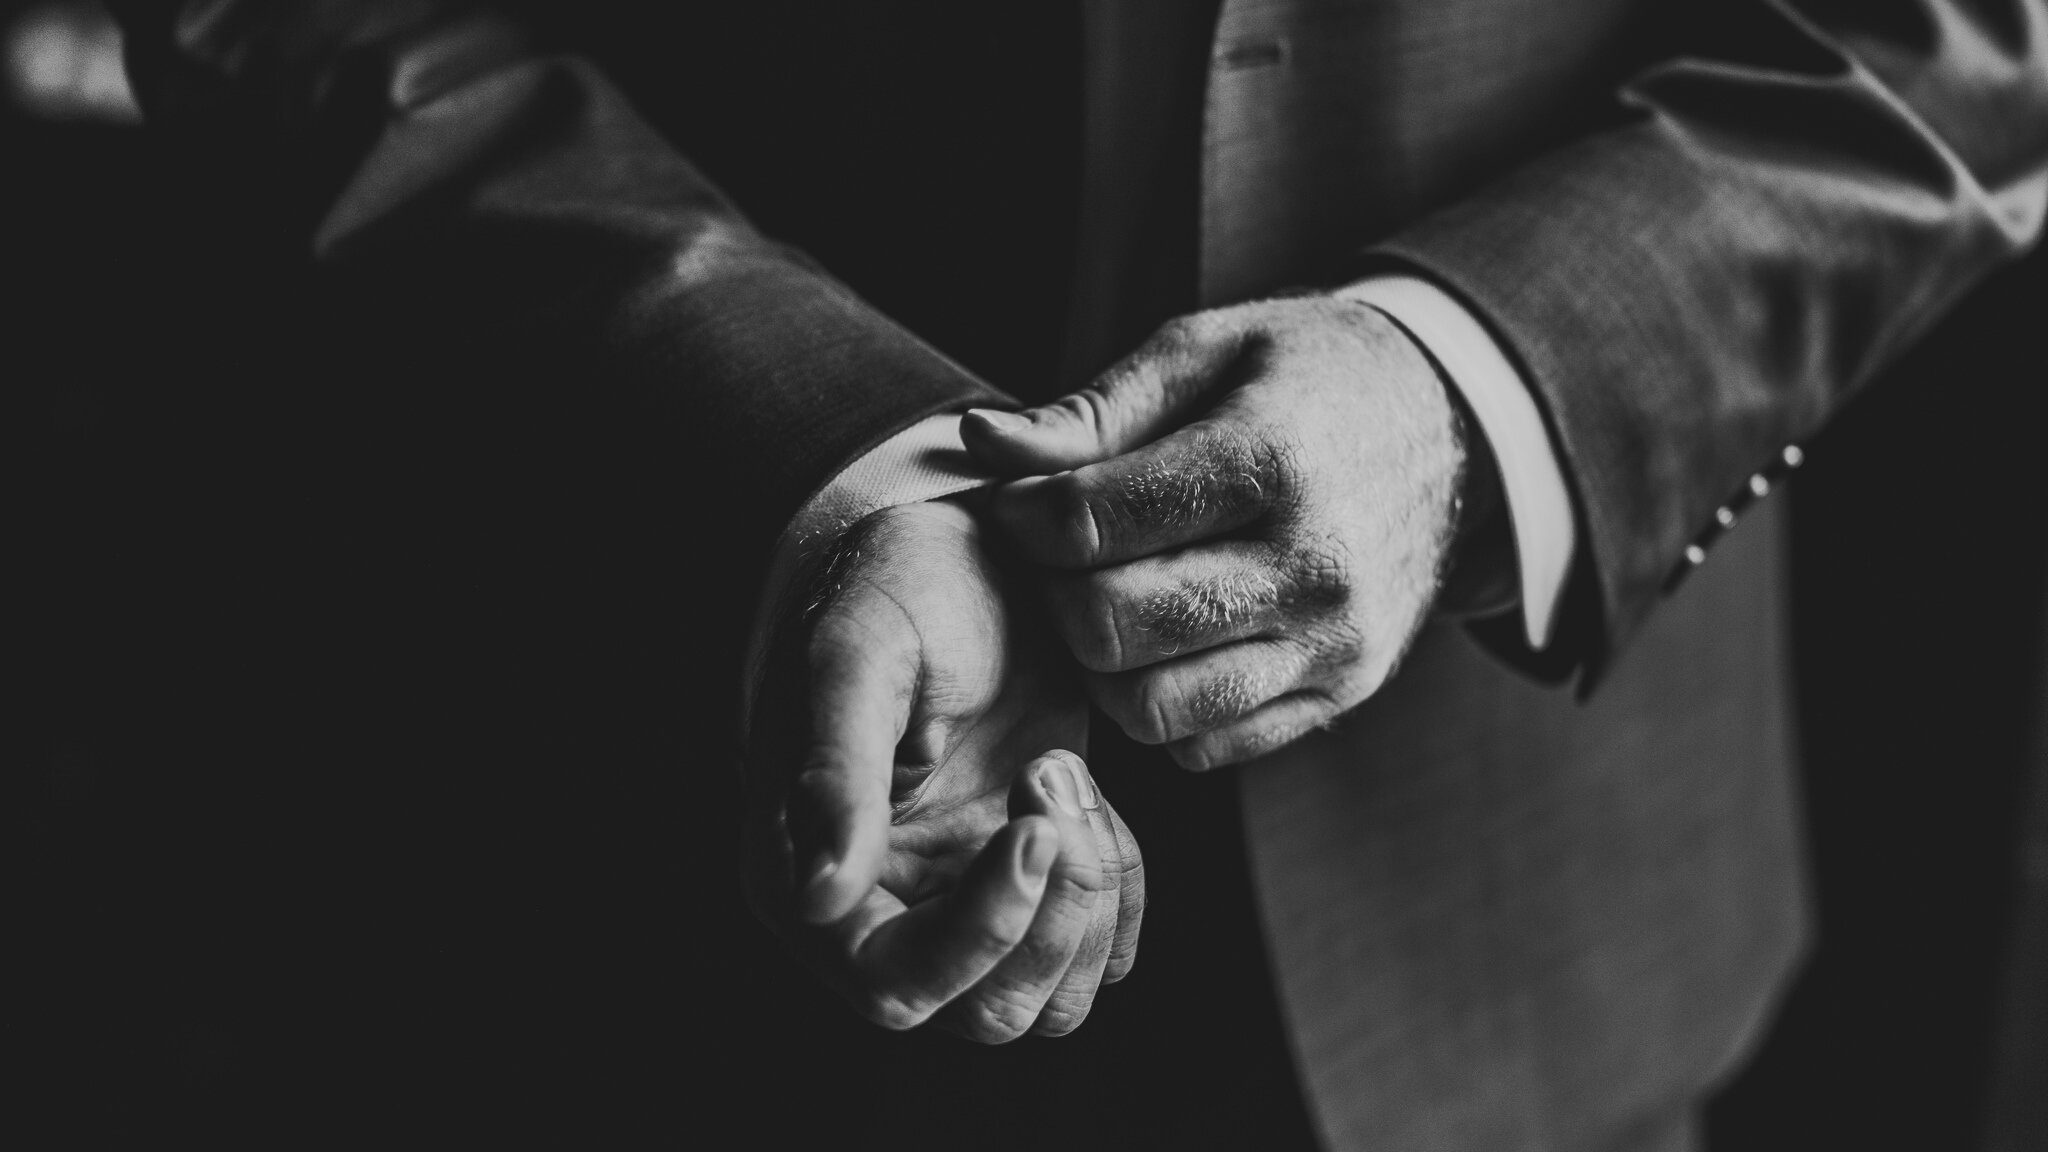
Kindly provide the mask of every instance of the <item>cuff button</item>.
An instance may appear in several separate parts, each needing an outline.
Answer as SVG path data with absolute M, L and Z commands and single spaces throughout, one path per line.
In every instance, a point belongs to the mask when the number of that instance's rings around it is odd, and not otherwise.
M 1733 509 L 1723 506 L 1716 509 L 1715 516 L 1715 523 L 1724 530 L 1733 526 L 1737 518 Z
M 1686 564 L 1690 567 L 1696 567 L 1704 562 L 1706 555 L 1705 549 L 1697 544 L 1687 545 L 1684 551 L 1684 557 Z
M 1749 490 L 1753 496 L 1760 498 L 1767 495 L 1771 489 L 1771 481 L 1762 474 L 1756 474 L 1749 477 L 1748 486 Z
M 1796 445 L 1788 445 L 1782 450 L 1781 461 L 1786 469 L 1798 469 L 1804 462 L 1805 458 L 1803 449 Z

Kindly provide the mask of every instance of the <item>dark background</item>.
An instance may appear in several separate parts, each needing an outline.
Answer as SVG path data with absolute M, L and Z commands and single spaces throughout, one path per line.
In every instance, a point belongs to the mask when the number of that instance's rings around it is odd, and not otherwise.
M 510 402 L 482 428 L 441 386 L 488 387 L 487 367 L 406 361 L 324 322 L 292 252 L 261 246 L 262 187 L 226 199 L 189 187 L 134 126 L 38 113 L 16 101 L 0 119 L 0 273 L 8 287 L 0 419 L 19 471 L 7 532 L 16 590 L 5 636 L 21 671 L 0 799 L 9 874 L 23 880 L 6 950 L 21 961 L 2 1012 L 27 1070 L 9 1119 L 81 1144 L 184 1127 L 254 1139 L 312 1111 L 333 1139 L 373 1135 L 407 1097 L 519 1111 L 483 1088 L 494 1038 L 507 1061 L 544 1038 L 587 1137 L 606 1100 L 667 1099 L 678 1132 L 736 1101 L 687 1092 L 691 996 L 747 1001 L 790 976 L 765 949 L 712 953 L 663 927 L 680 914 L 744 917 L 731 886 L 692 882 L 728 838 L 730 788 L 712 741 L 663 727 L 675 694 L 728 691 L 692 680 L 688 651 L 717 641 L 688 620 L 688 572 L 717 560 L 645 539 L 651 478 L 609 449 L 607 413 Z M 1714 1103 L 1709 1128 L 1717 1149 L 1981 1147 L 2008 980 L 2027 796 L 2041 765 L 2048 565 L 2041 333 L 2048 322 L 2048 265 L 2039 257 L 2001 275 L 1816 439 L 1792 488 L 1797 679 L 1819 944 L 1759 1057 Z M 515 731 L 503 763 L 549 760 L 575 767 L 562 775 L 448 769 Z M 617 956 L 615 981 L 564 961 L 569 986 L 542 986 L 548 954 L 587 949 Z M 457 997 L 424 1028 L 395 988 Z M 509 949 L 537 931 L 527 963 L 500 965 L 473 942 Z M 759 1050 L 730 1055 L 779 1072 L 772 1020 Z M 355 1037 L 345 1051 L 316 1052 L 328 1034 Z

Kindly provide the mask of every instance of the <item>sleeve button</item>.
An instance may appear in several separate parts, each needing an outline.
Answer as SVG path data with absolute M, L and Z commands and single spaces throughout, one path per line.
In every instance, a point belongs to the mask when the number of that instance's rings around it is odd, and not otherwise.
M 1788 469 L 1798 469 L 1804 462 L 1804 451 L 1797 445 L 1788 445 L 1782 450 L 1781 459 L 1784 467 Z
M 1750 477 L 1748 484 L 1749 490 L 1753 496 L 1760 498 L 1767 495 L 1771 489 L 1771 481 L 1761 474 L 1755 474 Z
M 1737 519 L 1736 514 L 1732 509 L 1726 506 L 1718 507 L 1715 513 L 1715 520 L 1718 526 L 1724 530 L 1733 526 Z
M 1697 544 L 1691 544 L 1684 549 L 1684 558 L 1688 566 L 1695 567 L 1703 563 L 1706 556 L 1705 548 Z

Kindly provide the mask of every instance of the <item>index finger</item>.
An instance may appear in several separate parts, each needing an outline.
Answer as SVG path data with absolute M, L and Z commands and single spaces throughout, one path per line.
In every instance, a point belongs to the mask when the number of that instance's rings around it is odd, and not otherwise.
M 1254 522 L 1278 499 L 1283 477 L 1279 452 L 1236 423 L 1205 419 L 1119 457 L 1053 476 L 1026 478 L 998 488 L 990 506 L 991 516 L 1026 559 L 1050 567 L 1085 570 L 1135 559 L 1203 540 Z
M 1049 874 L 1045 892 L 1029 930 L 1018 946 L 970 991 L 954 1001 L 937 1019 L 949 1030 L 981 1043 L 1003 1043 L 1030 1031 L 1065 1032 L 1078 1024 L 1092 998 L 1110 939 L 1094 931 L 1104 876 L 1096 834 L 1088 818 L 1082 782 L 1085 770 L 1076 754 L 1057 749 L 1037 758 L 1014 782 L 1011 794 L 1012 811 L 1049 819 L 1059 840 L 1059 850 Z M 1068 994 L 1058 1004 L 1051 1003 L 1063 988 Z
M 860 1014 L 876 1024 L 896 1031 L 916 1026 L 983 980 L 1026 938 L 1044 896 L 1050 872 L 1060 848 L 1059 832 L 1045 816 L 1030 815 L 1014 820 L 989 839 L 952 891 L 908 907 L 880 886 L 870 889 L 851 915 L 834 924 L 795 930 L 814 966 Z

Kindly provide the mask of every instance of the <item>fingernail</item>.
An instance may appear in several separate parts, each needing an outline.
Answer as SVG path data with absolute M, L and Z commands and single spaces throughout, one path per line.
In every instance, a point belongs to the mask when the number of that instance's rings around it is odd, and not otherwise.
M 1017 864 L 1019 875 L 1023 888 L 1034 895 L 1043 889 L 1057 853 L 1058 845 L 1056 836 L 1043 824 L 1031 828 L 1021 839 Z
M 1083 805 L 1071 769 L 1059 758 L 1048 756 L 1041 760 L 1035 771 L 1035 780 L 1042 791 L 1063 811 L 1071 817 L 1079 818 L 1083 816 Z
M 1012 433 L 1023 431 L 1031 426 L 1031 422 L 1027 417 L 1014 413 L 990 409 L 970 409 L 966 415 L 979 417 L 997 432 Z
M 1078 757 L 1063 750 L 1057 754 L 1066 772 L 1074 786 L 1082 808 L 1092 810 L 1099 806 L 1099 799 L 1088 773 Z

